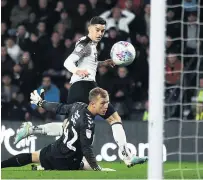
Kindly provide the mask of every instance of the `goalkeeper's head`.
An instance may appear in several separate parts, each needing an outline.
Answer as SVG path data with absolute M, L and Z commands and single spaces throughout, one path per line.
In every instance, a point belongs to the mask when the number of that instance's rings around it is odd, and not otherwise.
M 106 26 L 106 21 L 102 18 L 98 16 L 96 16 L 92 18 L 89 23 L 88 30 L 88 35 L 91 40 L 95 42 L 99 42 L 102 38 L 105 32 Z
M 105 115 L 108 108 L 109 102 L 109 95 L 107 91 L 101 88 L 98 87 L 93 89 L 89 92 L 89 104 L 88 109 L 91 113 L 95 115 L 97 114 L 101 115 Z

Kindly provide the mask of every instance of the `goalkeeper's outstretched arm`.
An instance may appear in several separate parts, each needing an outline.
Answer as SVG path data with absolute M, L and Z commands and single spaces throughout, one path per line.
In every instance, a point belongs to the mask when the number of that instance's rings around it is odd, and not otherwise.
M 38 94 L 37 90 L 34 90 L 31 94 L 30 96 L 31 104 L 34 104 L 45 109 L 47 111 L 51 111 L 57 114 L 64 115 L 68 115 L 70 111 L 71 107 L 72 109 L 72 104 L 67 104 L 52 102 L 48 102 L 44 100 L 43 99 L 41 95 L 42 95 L 42 93 Z
M 42 103 L 41 107 L 45 109 L 46 111 L 50 111 L 55 113 L 57 114 L 64 115 L 68 115 L 70 111 L 71 107 L 72 109 L 72 104 L 67 104 L 52 102 L 48 102 L 44 100 Z

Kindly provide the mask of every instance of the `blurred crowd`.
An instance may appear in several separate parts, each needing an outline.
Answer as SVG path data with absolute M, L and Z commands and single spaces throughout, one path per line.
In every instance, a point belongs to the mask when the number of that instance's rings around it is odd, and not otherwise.
M 149 45 L 150 35 L 150 0 L 76 0 L 72 1 L 64 0 L 1 0 L 1 67 L 2 75 L 1 98 L 1 107 L 2 119 L 27 121 L 34 119 L 41 119 L 45 121 L 51 121 L 60 120 L 60 117 L 55 117 L 55 115 L 47 112 L 42 108 L 38 108 L 29 103 L 29 97 L 31 90 L 44 88 L 46 90 L 45 99 L 54 102 L 66 102 L 70 86 L 70 82 L 71 73 L 66 70 L 63 66 L 65 60 L 73 50 L 77 40 L 87 34 L 87 25 L 92 16 L 100 16 L 107 20 L 107 27 L 105 35 L 103 39 L 98 46 L 99 52 L 99 62 L 109 58 L 110 50 L 113 44 L 118 41 L 122 40 L 131 42 L 136 48 L 137 56 L 135 60 L 130 66 L 124 67 L 109 68 L 105 66 L 98 67 L 97 80 L 99 86 L 106 89 L 110 94 L 111 100 L 117 110 L 123 119 L 136 120 L 148 120 L 148 114 Z M 199 120 L 203 119 L 203 4 L 201 0 L 167 0 L 168 6 L 166 16 L 167 23 L 166 28 L 166 59 L 163 59 L 166 63 L 165 85 L 166 119 L 174 117 L 179 118 L 195 119 Z M 191 104 L 197 104 L 198 107 L 195 106 Z M 195 101 L 199 103 L 190 103 Z

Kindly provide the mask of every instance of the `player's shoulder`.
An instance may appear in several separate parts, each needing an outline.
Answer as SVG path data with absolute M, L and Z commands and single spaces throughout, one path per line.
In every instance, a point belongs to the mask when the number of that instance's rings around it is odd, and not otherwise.
M 91 49 L 90 45 L 91 39 L 87 36 L 83 36 L 85 37 L 80 38 L 76 43 L 74 51 L 74 53 L 80 56 L 89 56 L 91 53 Z
M 74 112 L 75 111 L 77 110 L 81 112 L 84 111 L 85 107 L 86 109 L 88 105 L 86 103 L 80 102 L 76 102 L 72 104 L 72 108 Z
M 88 45 L 89 42 L 90 44 L 91 40 L 88 36 L 84 36 L 82 37 L 76 42 L 76 46 L 83 46 L 84 47 Z
M 88 106 L 86 103 L 82 102 L 76 102 L 76 105 L 82 108 L 84 108 Z

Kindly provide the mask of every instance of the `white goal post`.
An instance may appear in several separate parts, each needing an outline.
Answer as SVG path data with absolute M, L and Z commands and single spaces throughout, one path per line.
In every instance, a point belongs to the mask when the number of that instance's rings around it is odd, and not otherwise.
M 151 0 L 150 35 L 149 65 L 150 69 L 149 78 L 149 110 L 148 133 L 149 148 L 148 151 L 149 160 L 148 165 L 148 179 L 163 179 L 169 177 L 180 179 L 203 179 L 203 90 L 203 0 L 179 0 L 171 1 L 166 4 L 166 0 Z M 163 142 L 166 146 L 167 152 L 167 162 L 163 164 Z
M 150 29 L 150 52 L 149 57 L 150 55 L 149 64 L 150 68 L 149 69 L 150 73 L 149 80 L 149 110 L 148 133 L 149 148 L 148 153 L 149 158 L 148 167 L 148 179 L 152 180 L 153 179 L 159 179 L 159 180 L 163 178 L 163 168 L 162 164 L 163 160 L 163 138 L 164 104 L 164 79 L 165 75 L 164 70 L 165 62 L 164 64 L 165 54 L 165 34 L 166 0 L 151 0 L 151 6 Z

